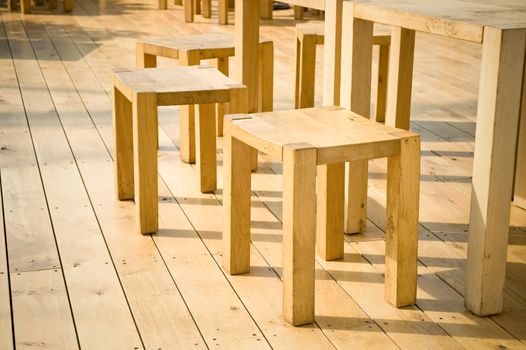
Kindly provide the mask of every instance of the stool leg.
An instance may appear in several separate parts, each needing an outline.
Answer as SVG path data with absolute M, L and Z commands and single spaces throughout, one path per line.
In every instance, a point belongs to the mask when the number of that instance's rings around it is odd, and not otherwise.
M 224 25 L 228 24 L 228 0 L 218 0 L 219 23 L 219 24 Z
M 317 197 L 317 252 L 318 256 L 325 260 L 334 260 L 343 258 L 344 254 L 344 238 L 343 234 L 344 228 L 344 207 L 345 175 L 345 163 L 340 163 L 336 164 L 323 165 L 317 167 L 317 182 L 318 186 Z
M 144 43 L 142 42 L 137 42 L 136 47 L 136 67 L 139 68 L 155 68 L 157 65 L 157 57 L 154 55 L 149 54 L 145 53 L 144 47 Z
M 205 18 L 210 18 L 211 16 L 211 0 L 203 0 L 202 16 Z
M 190 163 L 195 163 L 195 105 L 184 105 L 180 107 L 179 123 L 180 133 L 180 157 L 183 162 Z M 199 50 L 193 50 L 187 51 L 183 50 L 179 50 L 179 65 L 184 66 L 198 65 L 200 62 L 200 57 Z M 191 3 L 191 0 L 187 1 Z
M 132 106 L 132 102 L 127 99 L 115 86 L 113 89 L 113 120 L 114 142 L 115 155 L 114 159 L 115 173 L 115 183 L 117 198 L 120 200 L 129 200 L 134 198 L 134 192 L 133 137 Z
M 222 239 L 223 243 L 222 265 L 227 272 L 231 274 L 239 274 L 249 272 L 250 268 L 250 219 L 251 197 L 251 174 L 250 167 L 251 147 L 236 139 L 231 136 L 231 128 L 232 120 L 228 117 L 225 121 L 225 134 L 223 146 L 223 176 L 224 180 L 223 193 L 223 203 L 225 212 L 224 221 L 223 235 Z
M 349 234 L 360 233 L 365 231 L 367 222 L 367 197 L 368 175 L 368 160 L 350 162 L 349 165 L 348 184 L 347 208 L 345 220 L 345 232 Z
M 201 0 L 194 0 L 195 15 L 196 14 L 201 14 L 202 10 L 201 12 Z
M 384 122 L 385 120 L 387 93 L 388 68 L 389 58 L 389 45 L 379 45 L 379 57 L 378 80 L 377 94 L 376 109 L 376 122 Z
M 200 179 L 200 188 L 201 192 L 214 192 L 217 188 L 217 184 L 216 167 L 217 163 L 216 146 L 215 113 L 215 104 L 201 104 L 199 107 L 196 132 L 198 141 L 197 146 L 198 162 L 197 162 Z
M 301 6 L 295 6 L 293 7 L 294 13 L 294 19 L 297 20 L 302 20 L 304 17 L 304 8 Z
M 260 19 L 269 20 L 273 19 L 273 1 L 271 0 L 260 0 Z
M 137 219 L 137 227 L 139 233 L 146 234 L 153 233 L 158 231 L 158 184 L 157 161 L 158 124 L 157 105 L 157 97 L 155 93 L 135 93 L 133 99 L 133 130 L 134 156 L 135 190 L 135 200 Z
M 296 104 L 295 108 L 308 108 L 314 106 L 315 78 L 316 48 L 316 35 L 303 35 L 298 38 L 296 56 L 297 54 L 296 77 Z
M 227 112 L 228 108 L 228 104 L 224 103 L 217 103 L 217 115 L 216 132 L 219 137 L 223 136 L 223 125 L 224 115 L 229 113 Z M 216 66 L 220 72 L 222 72 L 225 76 L 229 76 L 229 57 L 221 57 L 216 60 Z
M 259 45 L 259 52 L 260 56 L 259 63 L 259 104 L 261 112 L 268 112 L 273 110 L 273 100 L 274 68 L 274 49 L 273 42 L 266 42 Z
M 63 11 L 66 12 L 72 12 L 73 10 L 74 5 L 74 1 L 72 0 L 64 0 L 63 3 Z
M 297 144 L 295 145 L 286 145 L 283 150 L 283 290 L 283 315 L 285 320 L 296 326 L 314 322 L 315 264 L 316 202 L 316 149 L 306 144 Z
M 194 0 L 185 0 L 184 3 L 185 18 L 185 22 L 190 23 L 194 22 Z
M 25 14 L 30 14 L 31 12 L 31 0 L 20 0 L 20 2 L 21 12 Z M 48 5 L 51 9 L 52 3 L 52 1 L 50 0 L 49 5 Z M 56 5 L 56 0 L 54 0 L 55 2 Z M 56 8 L 57 6 L 53 7 Z
M 387 220 L 385 266 L 385 297 L 387 301 L 398 307 L 414 304 L 416 300 L 417 278 L 417 259 L 419 203 L 420 167 L 420 143 L 419 136 L 401 140 L 401 150 L 400 155 L 388 158 L 387 189 Z
M 158 8 L 161 10 L 166 10 L 168 8 L 167 4 L 167 0 L 158 0 Z
M 179 6 L 183 4 L 183 1 L 181 0 L 174 0 L 174 5 L 175 5 Z

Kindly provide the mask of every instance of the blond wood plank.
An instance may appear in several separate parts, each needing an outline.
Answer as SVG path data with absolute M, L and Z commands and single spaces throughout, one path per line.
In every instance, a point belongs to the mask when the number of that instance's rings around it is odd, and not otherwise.
M 486 28 L 484 34 L 483 56 L 481 67 L 482 71 L 480 84 L 476 139 L 475 144 L 477 151 L 474 157 L 472 197 L 471 203 L 468 254 L 466 277 L 466 289 L 465 294 L 467 307 L 478 315 L 496 314 L 502 310 L 502 304 L 510 211 L 509 206 L 512 190 L 514 158 L 509 156 L 514 154 L 519 118 L 524 56 L 526 40 L 526 30 L 501 30 Z
M 71 40 L 62 41 L 57 39 L 65 32 L 51 26 L 51 37 L 84 103 L 102 135 L 98 134 L 88 116 L 83 119 L 85 133 L 75 133 L 72 125 L 77 125 L 81 120 L 72 120 L 71 127 L 66 129 L 73 150 L 75 154 L 90 197 L 95 204 L 95 210 L 126 294 L 146 348 L 187 347 L 205 348 L 204 343 L 192 318 L 179 293 L 166 293 L 174 288 L 173 280 L 164 265 L 160 263 L 162 257 L 149 237 L 143 237 L 129 233 L 135 231 L 135 223 L 132 203 L 117 204 L 110 194 L 114 191 L 112 182 L 107 179 L 112 176 L 113 169 L 106 145 L 111 149 L 112 144 L 110 100 L 85 61 L 81 57 Z M 136 259 L 143 256 L 153 257 L 151 259 Z M 100 135 L 104 138 L 105 144 L 101 142 Z
M 24 39 L 23 30 L 13 22 L 6 19 L 17 17 L 8 15 L 1 18 L 3 24 L 0 28 L 1 42 L 1 49 L 8 54 L 11 49 L 12 59 L 0 60 L 0 67 L 3 78 L 0 82 L 0 96 L 4 102 L 0 104 L 1 115 L 0 124 L 2 131 L 2 145 L 5 149 L 0 154 L 2 169 L 2 177 L 4 217 L 10 271 L 14 272 L 58 268 L 60 263 L 54 239 L 45 197 L 41 182 L 24 108 L 24 103 L 19 87 L 18 79 L 27 80 L 33 75 L 39 74 L 37 67 L 33 65 L 17 72 L 15 68 L 15 61 L 20 62 L 31 50 L 25 45 L 21 45 Z M 14 157 L 7 150 L 15 151 L 18 156 Z M 28 104 L 37 102 L 30 99 L 25 101 Z M 39 93 L 38 99 L 43 95 Z
M 409 129 L 409 124 L 411 108 L 412 83 L 413 77 L 413 68 L 415 37 L 415 31 L 399 27 L 393 27 L 391 35 L 391 48 L 389 64 L 390 72 L 387 89 L 386 124 L 405 129 Z
M 198 156 L 197 162 L 200 179 L 200 188 L 201 192 L 212 192 L 217 189 L 216 160 L 216 135 L 215 104 L 201 104 L 199 107 L 199 111 L 196 120 L 196 133 L 198 136 L 198 141 L 196 147 L 196 152 Z
M 62 275 L 58 269 L 52 270 L 29 271 L 11 274 L 12 297 L 14 318 L 16 347 L 21 348 L 31 347 L 38 343 L 39 348 L 56 349 L 79 349 L 70 310 L 67 300 L 67 294 Z
M 333 164 L 318 166 L 317 173 L 317 230 L 316 237 L 317 255 L 325 260 L 334 260 L 343 258 L 343 237 L 344 225 L 345 163 Z
M 414 304 L 416 300 L 417 280 L 417 251 L 418 237 L 420 177 L 420 137 L 414 137 L 401 140 L 401 146 L 400 155 L 388 158 L 387 187 L 387 220 L 388 224 L 386 232 L 386 249 L 385 258 L 386 262 L 385 283 L 385 289 L 386 299 L 395 306 L 400 307 Z
M 1 188 L 1 170 L 0 172 L 0 222 L 2 223 L 0 231 L 0 294 L 4 296 L 0 302 L 0 347 L 7 350 L 14 348 L 14 343 L 12 325 L 11 294 L 10 293 L 10 282 L 7 253 L 7 249 L 5 237 L 3 207 L 3 198 Z
M 360 160 L 358 161 L 349 162 L 347 177 L 347 205 L 345 213 L 345 232 L 349 234 L 364 232 L 366 228 L 367 216 L 367 190 L 368 168 L 368 160 Z
M 283 147 L 283 179 L 284 183 L 283 204 L 284 221 L 283 226 L 283 318 L 295 326 L 314 322 L 314 282 L 316 219 L 316 149 L 307 144 L 298 144 Z
M 113 347 L 137 347 L 142 345 L 121 286 L 114 268 L 91 205 L 57 114 L 43 112 L 55 108 L 64 122 L 68 122 L 76 106 L 82 104 L 76 95 L 64 92 L 64 88 L 74 89 L 59 60 L 39 66 L 42 71 L 40 77 L 32 77 L 31 81 L 20 79 L 22 95 L 29 100 L 33 91 L 49 89 L 50 98 L 40 98 L 38 106 L 26 107 L 27 117 L 33 136 L 33 141 L 40 146 L 36 150 L 37 159 L 42 166 L 40 172 L 50 210 L 56 240 L 60 255 L 79 342 L 81 346 L 94 347 L 103 342 Z M 37 59 L 44 59 L 56 53 L 41 26 L 28 23 L 25 28 L 33 47 Z M 30 68 L 29 64 L 37 64 L 36 61 L 25 60 L 19 63 L 14 62 L 18 69 Z M 93 319 L 92 312 L 99 307 L 100 320 Z M 71 227 L 75 227 L 75 233 L 71 234 Z M 80 127 L 77 133 L 83 133 Z

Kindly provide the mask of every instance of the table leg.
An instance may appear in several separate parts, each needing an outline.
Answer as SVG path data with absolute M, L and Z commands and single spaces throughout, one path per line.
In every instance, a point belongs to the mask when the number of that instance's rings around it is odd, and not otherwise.
M 411 104 L 413 66 L 415 38 L 415 31 L 399 27 L 393 27 L 391 39 L 391 49 L 389 61 L 389 71 L 386 116 L 386 125 L 392 126 L 408 130 L 409 127 Z
M 200 180 L 200 189 L 203 193 L 216 191 L 217 187 L 217 173 L 216 169 L 217 165 L 216 142 L 216 137 L 215 104 L 201 104 L 199 107 L 198 114 L 196 120 L 196 145 L 197 163 Z
M 315 93 L 315 76 L 316 54 L 316 45 L 317 41 L 316 35 L 306 35 L 301 34 L 297 35 L 296 58 L 296 76 L 295 99 L 295 108 L 307 108 L 314 107 Z
M 236 0 L 235 7 L 235 51 L 237 68 L 235 74 L 236 79 L 244 84 L 248 89 L 248 113 L 256 113 L 258 109 L 258 83 L 259 71 L 253 67 L 259 67 L 259 4 L 252 0 Z
M 260 0 L 260 19 L 269 20 L 273 19 L 273 1 L 271 0 Z
M 224 103 L 218 103 L 216 111 L 216 130 L 218 138 L 223 136 L 223 128 L 224 118 L 225 114 L 228 114 L 228 104 Z M 225 75 L 225 76 L 229 76 L 229 57 L 221 57 L 215 60 L 215 64 L 219 71 Z
M 324 34 L 325 38 L 324 45 L 324 59 L 323 106 L 329 106 L 340 105 L 340 69 L 341 65 L 342 15 L 342 10 L 343 0 L 326 0 L 325 9 L 325 25 Z
M 525 70 L 523 79 L 522 98 L 521 104 L 520 125 L 518 139 L 518 143 L 516 163 L 515 183 L 514 204 L 526 210 L 526 68 Z
M 519 116 L 526 41 L 526 30 L 502 30 L 485 26 L 484 33 L 479 90 L 478 107 L 470 217 L 468 250 L 466 272 L 465 304 L 467 308 L 478 315 L 488 315 L 500 312 L 502 308 L 510 214 L 510 204 L 515 160 L 513 156 L 515 154 Z
M 353 3 L 347 2 L 343 4 L 342 49 L 341 69 L 342 79 L 340 100 L 342 107 L 346 108 L 365 117 L 369 117 L 370 113 L 373 34 L 373 22 L 353 18 Z M 365 231 L 367 219 L 367 198 L 368 160 L 363 160 L 349 163 L 349 178 L 346 220 L 346 233 L 359 233 Z

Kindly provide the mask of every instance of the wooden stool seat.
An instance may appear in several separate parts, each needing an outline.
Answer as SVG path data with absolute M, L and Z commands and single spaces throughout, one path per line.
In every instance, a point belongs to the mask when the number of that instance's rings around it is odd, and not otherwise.
M 157 146 L 158 142 L 158 128 L 157 107 L 161 106 L 199 104 L 199 112 L 196 118 L 197 134 L 198 164 L 201 192 L 208 192 L 216 190 L 216 158 L 215 103 L 229 103 L 230 111 L 247 113 L 247 94 L 246 87 L 225 76 L 215 68 L 208 66 L 193 66 L 161 69 L 124 70 L 115 72 L 113 76 L 114 92 L 114 105 L 113 109 L 115 148 L 115 171 L 117 196 L 119 200 L 135 199 L 138 231 L 144 234 L 157 232 L 158 228 Z
M 130 101 L 135 93 L 155 93 L 157 97 L 157 105 L 159 106 L 222 102 L 229 102 L 229 93 L 232 88 L 240 88 L 244 86 L 236 82 L 224 75 L 216 69 L 210 66 L 200 66 L 169 68 L 146 69 L 140 70 L 121 70 L 115 71 L 113 81 L 115 85 Z
M 324 45 L 325 27 L 324 22 L 312 22 L 301 23 L 296 25 L 297 46 L 296 47 L 296 77 L 295 100 L 295 108 L 305 108 L 314 107 L 315 83 L 316 45 Z M 373 45 L 379 46 L 379 67 L 377 97 L 376 110 L 376 121 L 385 121 L 388 66 L 390 39 L 390 35 L 375 35 L 373 38 Z
M 231 57 L 235 55 L 235 39 L 234 34 L 219 32 L 205 33 L 170 39 L 147 39 L 138 41 L 137 44 L 138 49 L 145 54 L 170 58 L 175 59 L 179 59 L 179 51 L 201 50 L 200 55 L 200 59 L 213 59 L 223 57 Z M 273 42 L 260 37 L 260 44 L 271 43 Z M 143 45 L 143 49 L 138 47 Z
M 417 134 L 376 123 L 352 112 L 334 107 L 229 116 L 226 120 L 224 147 L 224 180 L 223 197 L 225 212 L 223 239 L 223 267 L 231 274 L 247 273 L 250 268 L 250 232 L 251 174 L 248 160 L 253 149 L 267 154 L 283 163 L 283 312 L 285 319 L 294 325 L 299 325 L 314 322 L 315 246 L 319 256 L 327 260 L 342 259 L 344 251 L 344 209 L 345 163 L 388 157 L 387 186 L 387 214 L 385 276 L 385 299 L 397 307 L 413 304 L 416 299 L 417 250 L 420 165 L 420 140 Z
M 179 60 L 181 66 L 199 65 L 202 60 L 215 60 L 211 62 L 225 75 L 229 76 L 229 58 L 235 55 L 235 39 L 233 34 L 216 32 L 188 36 L 171 39 L 150 39 L 142 41 L 137 41 L 136 47 L 137 63 L 137 68 L 152 68 L 157 66 L 157 56 Z M 274 62 L 273 41 L 261 39 L 259 47 L 259 64 L 256 68 L 259 72 L 259 83 L 255 90 L 258 97 L 258 111 L 264 112 L 273 110 L 273 80 Z M 194 136 L 192 132 L 194 120 L 194 107 L 190 105 L 181 108 L 180 118 L 182 135 L 180 156 L 183 161 L 189 163 L 195 163 L 195 147 Z M 223 104 L 217 104 L 217 124 L 216 129 L 218 137 L 223 135 L 223 122 L 224 114 L 228 112 Z M 187 128 L 183 128 L 186 124 Z

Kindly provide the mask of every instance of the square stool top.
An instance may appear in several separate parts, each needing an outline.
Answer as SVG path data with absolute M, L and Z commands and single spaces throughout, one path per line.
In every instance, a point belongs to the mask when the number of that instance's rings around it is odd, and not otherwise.
M 210 32 L 201 34 L 191 35 L 170 39 L 157 38 L 151 39 L 138 40 L 137 45 L 142 45 L 145 53 L 153 54 L 159 56 L 178 59 L 180 50 L 190 51 L 195 50 L 199 50 L 201 59 L 209 59 L 223 57 L 230 57 L 235 55 L 235 34 L 218 32 Z M 260 43 L 272 42 L 271 41 L 260 37 Z
M 420 137 L 416 133 L 383 125 L 365 118 L 353 112 L 336 107 L 324 107 L 322 108 L 314 108 L 230 116 L 231 122 L 231 135 L 237 139 L 277 159 L 282 160 L 283 149 L 284 145 L 299 144 L 307 144 L 317 149 L 317 164 L 328 164 L 367 159 L 372 159 L 393 156 L 400 153 L 400 141 L 407 138 Z
M 156 93 L 159 106 L 214 103 L 230 102 L 230 90 L 235 89 L 244 89 L 245 86 L 224 75 L 214 67 L 203 65 L 200 66 L 193 66 L 169 68 L 133 69 L 115 71 L 113 75 L 113 82 L 115 87 L 131 101 L 135 93 Z

